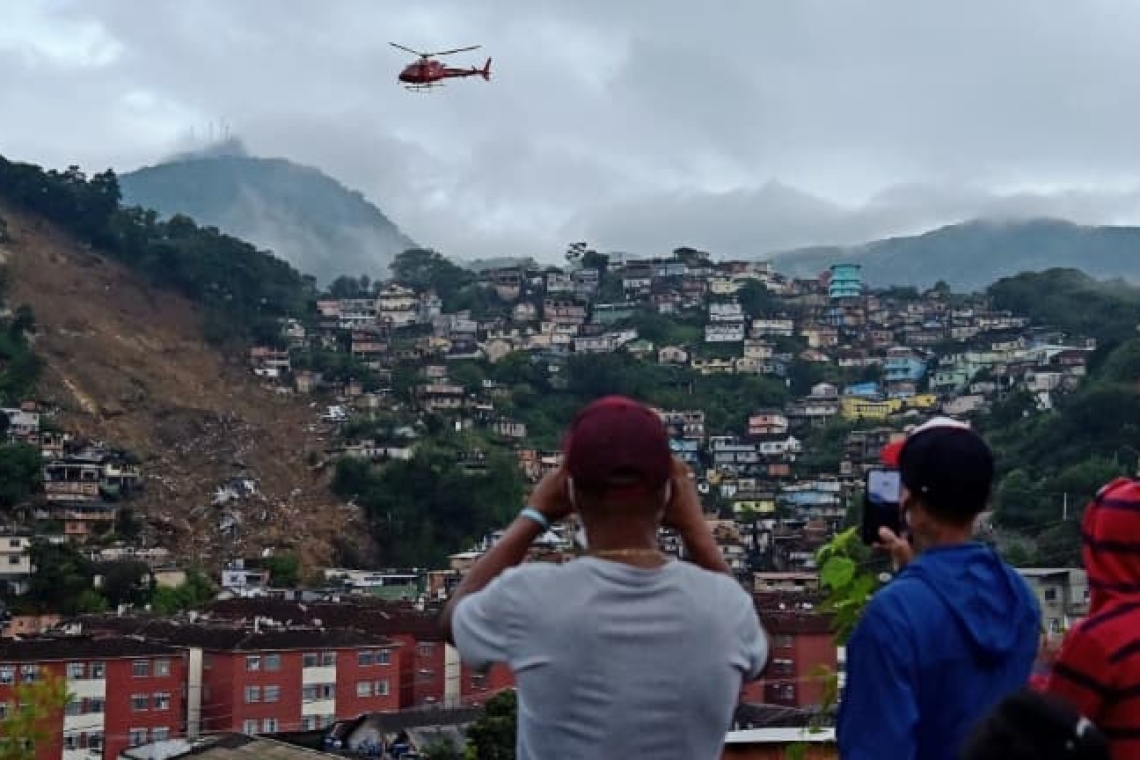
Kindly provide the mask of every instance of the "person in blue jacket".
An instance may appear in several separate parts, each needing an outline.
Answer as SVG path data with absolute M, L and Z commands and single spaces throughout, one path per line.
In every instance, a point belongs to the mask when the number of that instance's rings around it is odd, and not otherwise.
M 965 424 L 938 417 L 911 432 L 897 457 L 903 487 L 900 504 L 909 542 L 884 528 L 880 533 L 881 547 L 890 551 L 901 571 L 871 599 L 846 648 L 846 682 L 837 721 L 837 739 L 842 760 L 956 760 L 968 735 L 998 702 L 1026 685 L 1038 648 L 1041 610 L 1025 581 L 990 548 L 973 540 L 973 525 L 988 501 L 994 473 L 993 455 L 986 443 Z

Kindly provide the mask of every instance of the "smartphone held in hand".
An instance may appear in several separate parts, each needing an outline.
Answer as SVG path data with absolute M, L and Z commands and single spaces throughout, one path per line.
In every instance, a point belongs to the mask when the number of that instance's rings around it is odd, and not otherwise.
M 861 525 L 861 537 L 864 544 L 871 545 L 879 542 L 879 532 L 882 527 L 888 528 L 896 534 L 901 534 L 901 516 L 900 503 L 901 481 L 899 470 L 876 469 L 868 472 L 865 478 L 863 513 Z

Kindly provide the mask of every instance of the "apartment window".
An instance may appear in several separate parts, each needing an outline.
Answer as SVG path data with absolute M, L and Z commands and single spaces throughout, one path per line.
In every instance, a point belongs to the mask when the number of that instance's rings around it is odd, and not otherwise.
M 376 652 L 376 660 L 375 660 L 378 665 L 386 665 L 390 663 L 390 658 L 391 654 L 390 650 L 380 650 Z
M 334 666 L 336 662 L 336 653 L 331 651 L 321 652 L 321 666 Z
M 171 695 L 167 692 L 158 692 L 153 695 L 153 705 L 155 710 L 166 710 L 170 709 L 170 703 Z
M 262 727 L 264 733 L 273 733 L 278 731 L 278 720 L 275 718 L 267 718 L 263 720 Z
M 129 740 L 130 746 L 139 746 L 145 744 L 147 740 L 147 729 L 143 728 L 133 728 L 129 730 Z
M 86 675 L 86 667 L 85 663 L 79 662 L 72 662 L 67 665 L 67 678 L 73 680 L 83 680 Z
M 247 686 L 245 690 L 245 703 L 249 704 L 261 702 L 261 691 L 259 686 Z
M 63 745 L 65 750 L 76 750 L 80 749 L 80 737 L 76 734 L 65 734 L 63 738 Z
M 0 665 L 0 685 L 12 685 L 15 679 L 15 666 L 7 665 Z
M 268 671 L 279 671 L 281 667 L 281 656 L 278 654 L 270 654 L 265 656 L 265 669 Z
M 316 701 L 318 698 L 318 687 L 314 685 L 311 685 L 302 687 L 302 703 Z
M 358 666 L 372 666 L 375 662 L 375 657 L 373 651 L 358 651 Z
M 64 709 L 64 715 L 73 717 L 82 714 L 82 709 L 83 705 L 81 700 L 71 700 L 66 703 Z
M 389 696 L 389 683 L 387 679 L 374 681 L 373 689 L 376 696 Z
M 308 652 L 303 654 L 303 668 L 311 668 L 319 666 L 319 658 L 317 653 Z
M 26 683 L 31 683 L 37 680 L 39 673 L 39 666 L 36 664 L 26 664 L 21 667 L 22 677 L 22 681 Z
M 145 694 L 136 694 L 131 697 L 132 711 L 147 711 L 149 704 L 149 697 Z
M 100 680 L 105 678 L 105 663 L 100 661 L 90 663 L 90 678 L 94 680 Z
M 261 668 L 261 660 L 260 656 L 246 656 L 246 670 L 252 672 L 259 671 Z
M 9 707 L 9 702 L 0 702 L 0 720 L 4 720 L 8 717 Z
M 170 729 L 167 727 L 157 727 L 152 729 L 151 734 L 151 738 L 153 742 L 158 742 L 167 740 L 170 736 Z
M 247 735 L 254 735 L 258 733 L 259 724 L 257 720 L 245 720 L 243 723 L 243 727 L 242 732 Z
M 156 676 L 169 676 L 171 664 L 169 659 L 159 659 L 154 661 L 154 672 Z
M 1048 588 L 1044 590 L 1043 597 L 1046 602 L 1052 602 L 1056 601 L 1057 595 L 1057 590 L 1054 588 Z
M 100 714 L 104 712 L 105 708 L 105 700 L 102 698 L 88 698 L 85 702 L 85 706 L 84 713 L 89 714 Z
M 136 660 L 132 662 L 132 675 L 135 677 L 148 677 L 150 673 L 150 662 L 146 660 Z
M 418 645 L 418 654 L 421 656 L 431 656 L 434 652 L 435 647 L 433 643 L 422 643 Z
M 99 750 L 102 748 L 103 740 L 103 734 L 100 732 L 87 733 L 87 748 L 91 750 Z
M 280 697 L 280 686 L 275 685 L 264 686 L 264 701 L 268 703 L 274 703 L 279 701 Z
M 372 696 L 372 683 L 367 681 L 360 682 L 357 682 L 356 689 L 357 697 L 363 698 Z
M 335 684 L 322 684 L 318 686 L 318 694 L 321 699 L 331 699 L 335 697 Z
M 319 725 L 317 716 L 303 716 L 301 723 L 301 731 L 310 731 L 318 729 Z

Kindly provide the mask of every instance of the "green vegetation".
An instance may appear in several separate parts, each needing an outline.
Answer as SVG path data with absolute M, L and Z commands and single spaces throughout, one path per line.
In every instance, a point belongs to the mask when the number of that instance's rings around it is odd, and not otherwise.
M 300 559 L 294 552 L 284 552 L 271 556 L 263 561 L 263 567 L 269 571 L 271 584 L 276 588 L 297 588 L 300 583 Z
M 466 735 L 467 741 L 466 756 L 467 760 L 513 760 L 516 756 L 517 708 L 517 696 L 515 690 L 508 690 L 497 695 L 486 702 L 484 715 L 468 729 Z
M 32 494 L 39 490 L 42 480 L 42 455 L 37 447 L 21 443 L 0 445 L 0 513 L 8 512 L 24 503 Z
M 204 573 L 198 570 L 191 570 L 187 573 L 185 582 L 176 587 L 159 587 L 154 590 L 151 600 L 152 609 L 157 613 L 167 615 L 184 610 L 194 609 L 203 605 L 214 598 L 217 592 L 217 588 Z
M 380 554 L 386 564 L 397 566 L 442 566 L 450 553 L 466 549 L 493 526 L 503 524 L 521 507 L 524 497 L 524 484 L 517 461 L 510 451 L 467 436 L 451 437 L 440 432 L 432 440 L 419 446 L 411 459 L 391 461 L 377 465 L 361 459 L 343 458 L 337 463 L 333 489 L 341 498 L 354 500 L 364 509 Z M 474 450 L 478 445 L 486 458 L 465 468 L 458 461 L 462 453 Z
M 94 562 L 69 543 L 57 544 L 40 539 L 33 542 L 31 549 L 31 560 L 37 571 L 31 578 L 27 594 L 5 598 L 9 607 L 19 612 L 35 613 L 48 611 L 68 615 L 106 611 L 124 605 L 143 610 L 148 604 L 157 612 L 167 614 L 197 607 L 214 598 L 217 589 L 204 574 L 196 570 L 189 571 L 184 583 L 176 588 L 158 587 L 150 568 L 143 562 L 126 560 Z
M 38 757 L 37 750 L 50 746 L 58 735 L 52 720 L 62 712 L 70 698 L 65 677 L 47 672 L 37 681 L 30 683 L 20 683 L 15 686 L 7 716 L 0 721 L 0 760 L 34 760 Z
M 1137 326 L 1140 322 L 1140 290 L 1120 280 L 1098 281 L 1077 269 L 1052 269 L 1047 271 L 1023 273 L 997 281 L 987 289 L 996 307 L 1028 317 L 1037 323 L 1050 325 L 1074 334 L 1092 336 L 1104 343 L 1114 345 L 1137 335 Z
M 109 170 L 89 178 L 75 166 L 64 172 L 46 171 L 35 165 L 10 162 L 0 157 L 0 198 L 54 222 L 77 237 L 125 263 L 152 284 L 173 290 L 207 307 L 205 329 L 207 338 L 219 344 L 248 340 L 273 340 L 277 335 L 277 318 L 303 315 L 312 291 L 311 283 L 283 261 L 210 227 L 200 227 L 188 217 L 178 215 L 161 222 L 156 212 L 138 208 L 121 208 L 117 177 Z

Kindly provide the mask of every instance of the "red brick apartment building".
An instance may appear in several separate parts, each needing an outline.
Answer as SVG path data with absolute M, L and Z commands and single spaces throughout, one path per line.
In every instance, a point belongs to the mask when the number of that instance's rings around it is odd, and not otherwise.
M 756 596 L 758 613 L 769 638 L 769 663 L 761 679 L 746 686 L 741 697 L 742 701 L 801 708 L 816 706 L 822 702 L 824 683 L 817 674 L 822 666 L 835 670 L 838 663 L 838 654 L 828 617 L 803 606 L 805 599 L 800 595 L 780 595 L 766 594 Z
M 80 625 L 91 630 L 117 630 L 180 648 L 187 653 L 185 736 L 194 737 L 205 732 L 231 731 L 251 734 L 320 729 L 338 720 L 366 713 L 397 710 L 409 675 L 408 660 L 399 642 L 384 636 L 357 630 L 291 626 L 274 628 L 215 622 L 187 623 L 120 617 L 86 617 Z
M 456 650 L 444 641 L 438 622 L 438 613 L 420 610 L 407 602 L 392 602 L 361 597 L 354 597 L 342 602 L 312 602 L 300 603 L 288 600 L 244 598 L 219 601 L 207 607 L 206 614 L 212 619 L 250 622 L 257 619 L 281 622 L 313 624 L 317 621 L 326 628 L 356 629 L 388 637 L 400 643 L 404 651 L 410 654 L 409 687 L 401 692 L 399 708 L 431 705 L 452 706 L 482 703 L 495 694 L 514 685 L 513 677 L 506 667 L 497 664 L 486 673 L 477 672 L 461 664 Z
M 0 718 L 17 708 L 17 686 L 42 680 L 48 675 L 65 678 L 71 699 L 60 713 L 47 718 L 52 743 L 37 748 L 36 760 L 92 760 L 96 758 L 115 758 L 128 747 L 182 735 L 185 729 L 184 688 L 186 681 L 186 650 L 135 638 L 117 636 L 105 638 L 69 637 L 0 641 Z

